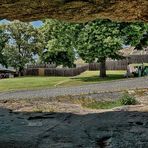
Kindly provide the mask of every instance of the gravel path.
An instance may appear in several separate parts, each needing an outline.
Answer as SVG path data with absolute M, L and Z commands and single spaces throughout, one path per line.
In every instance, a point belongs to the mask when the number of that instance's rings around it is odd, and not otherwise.
M 148 77 L 144 77 L 140 78 L 128 79 L 122 80 L 118 80 L 107 82 L 102 82 L 98 84 L 94 84 L 88 85 L 79 86 L 63 88 L 44 89 L 40 90 L 28 90 L 22 91 L 6 92 L 0 93 L 0 99 L 23 99 L 28 98 L 26 99 L 39 98 L 45 98 L 58 96 L 69 95 L 74 95 L 79 94 L 77 95 L 84 93 L 86 94 L 96 92 L 97 92 L 116 91 L 132 89 L 141 88 L 148 88 Z

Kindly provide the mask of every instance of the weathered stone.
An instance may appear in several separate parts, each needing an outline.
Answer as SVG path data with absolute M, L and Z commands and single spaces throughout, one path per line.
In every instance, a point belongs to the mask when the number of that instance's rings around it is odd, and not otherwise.
M 138 105 L 126 106 L 110 109 L 102 110 L 95 110 L 84 108 L 77 104 L 69 103 L 72 102 L 67 100 L 56 98 L 41 99 L 21 100 L 0 100 L 0 148 L 63 148 L 118 148 L 148 148 L 148 94 L 143 93 L 143 96 L 137 98 L 142 104 Z M 98 96 L 99 98 L 105 94 L 102 93 L 99 95 L 94 94 L 92 97 L 96 96 L 96 101 Z M 117 91 L 114 96 L 113 93 L 108 93 L 108 94 L 116 97 Z M 145 92 L 148 90 L 143 88 L 142 92 Z M 55 110 L 49 109 L 53 106 Z M 71 99 L 77 99 L 75 98 L 68 98 Z M 138 94 L 140 91 L 138 89 Z M 136 93 L 136 89 L 134 92 Z
M 61 113 L 56 113 L 52 114 L 46 113 L 40 113 L 34 112 L 26 114 L 25 112 L 19 112 L 18 114 L 10 113 L 9 110 L 0 108 L 0 147 L 3 148 L 11 148 L 9 147 L 18 148 L 76 148 L 94 148 L 98 147 L 111 148 L 148 148 L 148 125 L 147 127 L 148 120 L 148 116 L 147 112 L 143 111 L 143 112 L 140 111 L 141 107 L 135 107 L 136 111 L 135 110 L 129 111 L 110 111 L 97 113 L 85 114 Z M 48 115 L 48 118 L 39 119 L 38 116 L 43 117 Z M 30 120 L 27 120 L 31 117 L 35 117 Z
M 113 20 L 124 21 L 143 21 L 148 22 L 148 1 L 146 0 L 3 0 L 1 1 L 0 2 L 0 19 L 8 19 L 12 20 L 17 19 L 24 21 L 29 21 L 42 19 L 47 18 L 52 18 L 64 20 L 74 22 L 84 22 L 92 20 L 99 18 L 105 18 Z

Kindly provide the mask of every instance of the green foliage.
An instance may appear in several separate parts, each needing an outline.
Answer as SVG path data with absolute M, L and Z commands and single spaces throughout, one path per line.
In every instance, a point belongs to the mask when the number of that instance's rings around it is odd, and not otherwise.
M 24 23 L 19 21 L 15 21 L 10 23 L 5 26 L 5 32 L 9 38 L 9 39 L 5 48 L 4 53 L 5 57 L 7 57 L 7 61 L 8 65 L 13 67 L 19 70 L 19 71 L 23 70 L 25 65 L 30 62 L 33 61 L 33 55 L 39 53 L 42 48 L 43 41 L 43 37 L 42 34 L 29 23 Z
M 121 97 L 120 101 L 122 105 L 133 105 L 137 104 L 137 102 L 134 96 L 132 96 L 127 93 L 126 93 Z
M 48 50 L 44 51 L 44 52 L 42 56 L 42 61 L 49 63 L 54 63 L 58 66 L 59 65 L 63 65 L 64 67 L 68 66 L 69 67 L 73 67 L 75 58 L 75 51 L 74 49 L 75 45 L 76 29 L 78 25 L 67 23 L 62 21 L 54 20 L 49 19 L 44 22 L 44 24 L 41 29 L 45 37 L 45 48 Z
M 44 21 L 44 25 L 39 29 L 35 29 L 31 24 L 15 21 L 5 26 L 5 29 L 0 29 L 0 61 L 3 65 L 7 64 L 17 69 L 23 69 L 27 63 L 33 62 L 33 54 L 39 54 L 43 63 L 55 63 L 58 67 L 58 65 L 62 65 L 65 67 L 74 67 L 74 61 L 76 57 L 77 50 L 82 59 L 89 63 L 96 61 L 102 63 L 101 70 L 105 72 L 105 62 L 107 58 L 118 59 L 123 58 L 118 52 L 122 47 L 123 44 L 132 45 L 136 46 L 136 48 L 141 48 L 144 46 L 148 45 L 148 24 L 140 23 L 120 23 L 112 22 L 109 20 L 98 20 L 84 24 L 74 24 L 56 20 L 49 19 Z
M 118 54 L 118 50 L 120 50 L 122 46 L 122 42 L 123 43 L 120 37 L 119 38 L 120 32 L 119 27 L 117 23 L 112 22 L 108 20 L 98 20 L 96 21 L 87 23 L 84 27 L 80 33 L 77 44 L 79 55 L 87 62 L 93 62 L 96 60 L 101 63 L 102 59 L 111 58 L 116 59 L 121 57 Z
M 91 102 L 87 100 L 87 101 L 82 102 L 81 105 L 84 107 L 92 109 L 110 109 L 121 106 L 121 104 L 118 100 L 116 101 L 101 101 L 103 102 L 99 101 L 95 101 L 97 100 L 91 101 Z
M 142 48 L 148 45 L 148 23 L 134 22 L 136 23 L 122 23 L 120 24 L 121 28 L 122 36 L 123 34 L 124 43 L 128 45 L 134 46 L 138 49 L 144 49 Z
M 67 49 L 57 48 L 57 45 L 58 43 L 56 39 L 54 40 L 55 39 L 48 41 L 48 43 L 46 47 L 47 47 L 47 50 L 43 52 L 42 56 L 42 60 L 47 63 L 53 63 L 57 65 L 55 66 L 63 65 L 63 67 L 72 67 L 74 66 L 75 54 L 73 49 L 69 49 L 69 48 Z
M 121 37 L 120 39 L 120 26 L 118 23 L 112 22 L 109 20 L 97 20 L 95 21 L 86 23 L 83 28 L 84 29 L 80 30 L 79 36 L 77 40 L 77 46 L 78 52 L 81 58 L 85 61 L 89 63 L 96 61 L 97 62 L 101 62 L 100 71 L 100 77 L 106 77 L 106 70 L 105 63 L 107 58 L 118 59 L 124 58 L 117 52 L 122 48 L 123 42 Z
M 116 107 L 118 107 L 124 105 L 136 105 L 138 103 L 135 98 L 135 97 L 129 95 L 129 94 L 126 93 L 121 97 L 122 98 L 114 101 L 96 101 L 95 99 L 91 99 L 81 98 L 74 101 L 79 104 L 80 104 L 84 107 L 94 109 L 110 109 Z
M 98 20 L 84 24 L 74 24 L 56 20 L 50 20 L 45 21 L 43 26 L 41 29 L 45 37 L 45 50 L 42 56 L 42 61 L 51 63 L 52 62 L 57 64 L 55 65 L 61 65 L 65 66 L 72 67 L 75 57 L 75 52 L 77 49 L 81 58 L 85 61 L 90 63 L 95 61 L 103 63 L 102 69 L 105 68 L 105 62 L 106 58 L 119 59 L 123 58 L 118 52 L 122 47 L 123 43 L 124 44 L 140 47 L 147 44 L 147 31 L 148 25 L 143 23 L 121 23 L 113 22 L 109 20 Z
M 0 26 L 0 64 L 5 65 L 3 66 L 7 66 L 7 63 L 6 58 L 4 54 L 4 48 L 8 39 L 8 37 L 5 33 L 3 27 L 4 26 Z

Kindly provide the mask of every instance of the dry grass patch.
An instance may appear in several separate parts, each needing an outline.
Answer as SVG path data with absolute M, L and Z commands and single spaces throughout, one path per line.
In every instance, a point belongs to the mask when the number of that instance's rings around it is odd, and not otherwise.
M 14 111 L 25 112 L 70 112 L 77 113 L 90 110 L 101 109 L 111 109 L 117 107 L 119 107 L 125 105 L 137 105 L 137 100 L 141 103 L 137 98 L 131 96 L 141 95 L 145 94 L 147 91 L 147 89 L 144 89 L 140 90 L 131 90 L 133 91 L 131 92 L 135 94 L 129 94 L 124 95 L 124 91 L 122 98 L 112 100 L 110 99 L 107 100 L 106 97 L 104 100 L 100 98 L 96 99 L 92 98 L 94 97 L 90 95 L 92 94 L 85 94 L 73 96 L 71 95 L 54 97 L 45 99 L 44 98 L 28 99 L 18 100 L 20 99 L 14 100 L 1 100 L 0 103 L 0 107 L 2 107 L 10 109 Z M 90 98 L 88 97 L 91 96 Z

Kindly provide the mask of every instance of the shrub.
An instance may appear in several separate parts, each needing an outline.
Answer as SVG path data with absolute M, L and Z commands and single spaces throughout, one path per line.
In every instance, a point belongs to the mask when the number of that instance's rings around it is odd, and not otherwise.
M 137 102 L 134 96 L 132 96 L 127 93 L 126 93 L 121 97 L 120 101 L 122 105 L 133 105 L 137 104 Z

